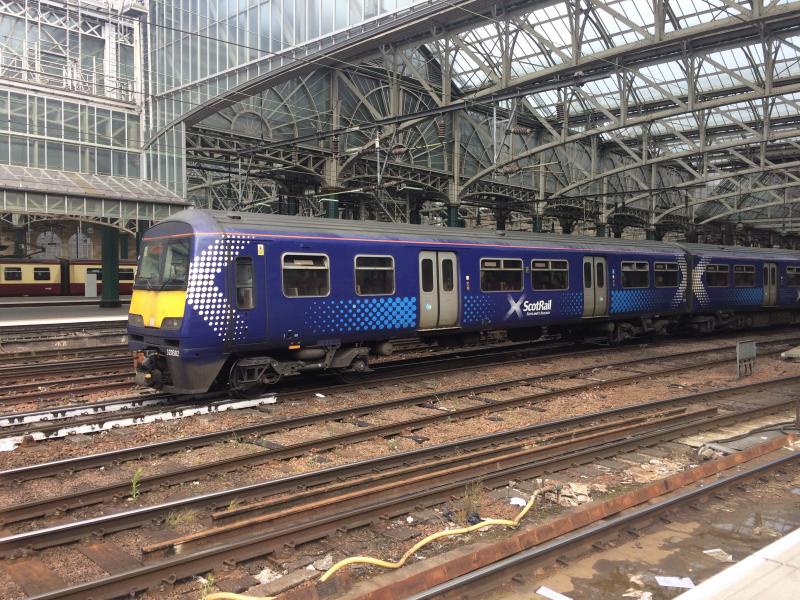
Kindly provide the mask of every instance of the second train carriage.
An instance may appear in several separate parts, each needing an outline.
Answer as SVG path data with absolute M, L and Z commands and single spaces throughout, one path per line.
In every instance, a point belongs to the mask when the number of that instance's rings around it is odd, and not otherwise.
M 98 259 L 72 259 L 0 258 L 0 297 L 35 296 L 53 296 L 84 295 L 87 272 L 97 274 L 98 293 L 102 293 L 102 262 Z M 136 269 L 136 260 L 119 260 L 119 293 L 123 295 L 131 295 Z
M 462 341 L 489 329 L 507 330 L 512 339 L 536 339 L 544 330 L 577 335 L 604 335 L 616 341 L 646 332 L 662 333 L 680 327 L 709 331 L 719 327 L 765 324 L 770 321 L 796 322 L 800 297 L 800 252 L 722 247 L 539 234 L 469 230 L 189 210 L 173 216 L 149 230 L 145 237 L 129 315 L 129 345 L 138 352 L 137 382 L 179 393 L 204 392 L 216 383 L 240 389 L 310 370 L 366 371 L 369 353 L 389 354 L 392 340 L 417 336 L 427 340 Z

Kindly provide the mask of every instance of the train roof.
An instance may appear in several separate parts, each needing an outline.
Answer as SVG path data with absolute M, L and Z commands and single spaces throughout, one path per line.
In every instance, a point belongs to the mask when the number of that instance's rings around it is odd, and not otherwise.
M 342 237 L 373 239 L 377 236 L 382 239 L 417 241 L 421 239 L 448 242 L 518 246 L 543 244 L 554 245 L 563 248 L 582 249 L 588 247 L 613 251 L 619 249 L 671 253 L 686 250 L 694 254 L 718 254 L 722 252 L 738 256 L 769 257 L 800 260 L 800 251 L 778 249 L 681 243 L 644 240 L 634 240 L 513 231 L 502 231 L 439 227 L 426 225 L 398 224 L 370 221 L 342 220 L 243 212 L 214 211 L 202 209 L 189 209 L 174 214 L 162 222 L 186 222 L 197 233 L 297 233 L 321 234 Z

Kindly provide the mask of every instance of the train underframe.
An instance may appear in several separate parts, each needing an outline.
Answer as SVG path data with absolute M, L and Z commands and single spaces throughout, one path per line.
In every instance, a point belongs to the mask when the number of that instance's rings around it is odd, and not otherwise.
M 369 360 L 371 356 L 389 356 L 395 351 L 391 340 L 366 344 L 314 347 L 261 354 L 230 355 L 223 358 L 204 361 L 188 361 L 165 355 L 155 349 L 137 353 L 136 382 L 141 385 L 181 393 L 205 392 L 210 388 L 226 389 L 241 395 L 262 391 L 284 378 L 311 372 L 330 372 L 345 378 L 370 371 Z M 505 331 L 507 339 L 516 342 L 534 341 L 546 336 L 552 338 L 558 337 L 578 342 L 586 340 L 604 341 L 611 345 L 618 345 L 630 340 L 675 334 L 707 334 L 719 331 L 756 328 L 800 323 L 800 311 L 774 310 L 742 312 L 718 312 L 692 315 L 680 314 L 630 319 L 588 321 L 545 327 L 516 328 Z M 420 338 L 423 343 L 445 347 L 457 347 L 480 344 L 492 330 L 468 332 L 446 332 L 436 335 L 428 333 Z

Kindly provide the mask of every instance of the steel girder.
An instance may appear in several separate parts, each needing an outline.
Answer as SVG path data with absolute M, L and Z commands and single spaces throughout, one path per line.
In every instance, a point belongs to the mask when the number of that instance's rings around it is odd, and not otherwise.
M 505 11 L 500 4 L 488 20 L 483 17 L 456 30 L 432 33 L 428 39 L 384 49 L 358 68 L 333 71 L 339 106 L 318 109 L 318 131 L 302 135 L 299 131 L 277 136 L 278 144 L 262 144 L 263 160 L 284 150 L 336 158 L 336 184 L 364 183 L 383 172 L 387 179 L 421 184 L 455 204 L 477 200 L 491 206 L 493 199 L 519 201 L 515 208 L 528 213 L 544 205 L 581 207 L 587 216 L 605 223 L 614 215 L 629 215 L 652 227 L 684 223 L 698 216 L 710 223 L 738 213 L 749 213 L 797 201 L 780 191 L 794 189 L 797 176 L 790 170 L 800 147 L 795 131 L 800 105 L 800 76 L 781 67 L 790 51 L 796 56 L 800 3 L 727 3 L 708 21 L 689 26 L 668 0 L 654 0 L 651 22 L 639 22 L 621 13 L 619 0 L 548 3 L 563 7 L 570 42 L 565 46 L 544 35 L 530 15 L 545 9 L 538 3 L 526 9 Z M 733 202 L 736 192 L 709 189 L 709 183 L 739 181 L 755 182 L 745 202 Z M 749 68 L 726 64 L 726 53 L 733 51 L 747 58 Z M 376 138 L 385 153 L 381 162 L 364 153 Z M 438 123 L 445 123 L 448 137 L 437 146 L 431 139 Z M 397 146 L 418 150 L 416 157 L 386 157 Z M 764 173 L 783 172 L 782 181 L 757 182 Z M 324 179 L 330 174 L 320 161 L 310 169 Z M 331 147 L 334 131 L 349 130 L 337 137 L 338 152 Z M 342 110 L 345 96 L 351 100 L 352 111 Z M 383 128 L 375 135 L 372 124 L 383 120 Z M 609 31 L 608 22 L 626 25 Z

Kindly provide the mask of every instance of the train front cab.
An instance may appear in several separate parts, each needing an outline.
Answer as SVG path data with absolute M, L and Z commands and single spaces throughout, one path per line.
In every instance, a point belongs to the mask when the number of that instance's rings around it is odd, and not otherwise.
M 187 304 L 187 290 L 190 266 L 195 240 L 191 226 L 184 222 L 168 221 L 150 228 L 143 240 L 139 263 L 133 288 L 128 320 L 129 346 L 135 352 L 136 384 L 178 393 L 205 392 L 216 377 L 222 362 L 217 358 L 211 360 L 196 348 L 213 345 L 193 336 Z

